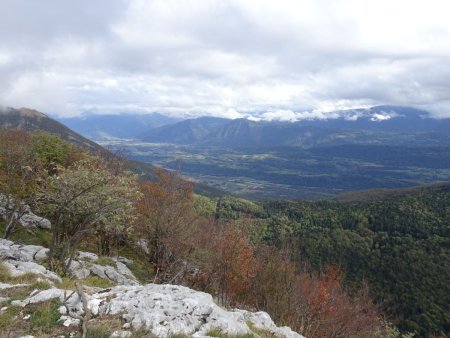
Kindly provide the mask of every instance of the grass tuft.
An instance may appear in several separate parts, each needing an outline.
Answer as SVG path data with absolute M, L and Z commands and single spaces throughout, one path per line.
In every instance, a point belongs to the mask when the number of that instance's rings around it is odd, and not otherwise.
M 252 322 L 248 321 L 247 324 L 251 331 L 262 338 L 273 338 L 277 337 L 275 334 L 269 331 L 257 328 L 256 328 Z
M 35 283 L 40 276 L 32 273 L 26 273 L 15 277 L 11 276 L 11 273 L 9 269 L 4 263 L 5 262 L 0 262 L 0 282 L 15 284 L 28 283 Z
M 56 284 L 57 288 L 64 290 L 76 290 L 75 284 L 76 282 L 76 280 L 72 278 L 64 277 L 63 277 L 60 283 Z
M 178 333 L 180 334 L 174 334 L 169 337 L 171 338 L 188 338 L 191 336 L 187 336 L 189 335 Z
M 89 325 L 88 328 L 88 337 L 91 338 L 109 338 L 112 333 L 110 329 L 105 325 Z
M 109 280 L 96 276 L 89 275 L 85 280 L 84 278 L 83 284 L 87 286 L 103 288 L 108 288 L 116 285 L 116 284 Z
M 3 262 L 0 262 L 0 282 L 5 282 L 11 277 L 10 272 L 10 271 Z
M 58 321 L 61 316 L 57 309 L 62 305 L 58 299 L 53 299 L 48 301 L 40 303 L 34 304 L 29 305 L 25 307 L 25 313 L 31 315 L 29 320 L 31 331 L 36 334 L 51 333 L 53 328 L 59 325 Z
M 94 263 L 100 265 L 105 266 L 109 265 L 114 267 L 115 265 L 115 261 L 110 257 L 106 256 L 102 256 L 98 258 Z
M 225 333 L 222 330 L 215 328 L 213 329 L 212 329 L 206 333 L 206 336 L 221 338 L 255 338 L 255 335 L 253 334 L 236 335 L 232 335 Z
M 9 329 L 15 326 L 20 320 L 19 316 L 21 309 L 20 307 L 16 306 L 9 306 L 0 316 L 0 333 L 5 334 L 7 333 Z
M 34 282 L 31 286 L 32 289 L 45 290 L 50 289 L 52 286 L 46 281 L 41 280 L 39 281 Z

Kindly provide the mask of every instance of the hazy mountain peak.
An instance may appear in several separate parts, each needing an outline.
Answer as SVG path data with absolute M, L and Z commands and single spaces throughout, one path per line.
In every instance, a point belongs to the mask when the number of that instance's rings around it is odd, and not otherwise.
M 26 116 L 28 117 L 41 119 L 44 118 L 48 118 L 48 116 L 36 110 L 27 108 L 21 108 L 20 107 L 19 112 L 22 116 Z
M 39 119 L 44 118 L 48 118 L 48 116 L 38 111 L 33 109 L 25 108 L 16 109 L 9 107 L 0 106 L 0 114 L 5 115 L 19 115 L 23 117 L 37 118 Z
M 61 123 L 36 110 L 25 108 L 16 109 L 9 107 L 0 107 L 0 128 L 10 128 L 28 131 L 45 131 L 51 133 L 56 134 L 72 143 L 82 147 L 97 151 L 103 151 L 102 147 L 78 134 Z

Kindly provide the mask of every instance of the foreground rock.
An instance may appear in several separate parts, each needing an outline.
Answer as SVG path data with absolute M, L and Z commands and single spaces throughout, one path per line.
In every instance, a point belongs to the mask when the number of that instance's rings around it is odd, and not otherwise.
M 49 250 L 41 246 L 31 245 L 21 245 L 5 239 L 0 239 L 0 259 L 5 267 L 7 267 L 12 277 L 18 277 L 27 274 L 33 274 L 41 277 L 45 280 L 51 283 L 56 282 L 61 282 L 61 278 L 53 272 L 47 269 L 39 263 L 46 259 L 48 251 Z
M 110 333 L 115 337 L 124 337 L 131 336 L 131 332 L 142 329 L 157 337 L 168 337 L 179 334 L 196 337 L 204 337 L 218 331 L 228 336 L 258 335 L 254 328 L 277 337 L 299 338 L 303 337 L 287 327 L 277 327 L 266 312 L 251 312 L 243 310 L 226 310 L 215 304 L 211 295 L 206 293 L 195 291 L 186 287 L 175 285 L 139 284 L 127 265 L 132 262 L 126 258 L 102 259 L 112 265 L 100 265 L 101 259 L 92 253 L 81 252 L 71 266 L 71 272 L 80 279 L 87 278 L 91 273 L 122 285 L 104 289 L 84 287 L 84 292 L 86 296 L 87 306 L 95 318 L 119 318 L 122 322 L 122 330 Z M 61 280 L 59 276 L 39 264 L 45 259 L 48 249 L 38 246 L 19 245 L 7 240 L 0 240 L 0 257 L 13 276 L 28 273 L 36 274 L 51 282 L 52 285 Z M 78 327 L 80 315 L 83 315 L 83 304 L 77 292 L 52 287 L 45 290 L 35 290 L 23 299 L 9 301 L 12 306 L 24 307 L 54 299 L 66 304 L 59 309 L 61 325 L 68 327 Z M 27 285 L 0 283 L 0 291 Z M 9 300 L 3 298 L 2 303 Z
M 197 337 L 206 337 L 213 331 L 219 331 L 229 336 L 257 335 L 247 324 L 251 323 L 253 327 L 279 337 L 298 338 L 303 337 L 287 327 L 277 327 L 266 312 L 250 312 L 242 310 L 226 310 L 215 304 L 211 295 L 184 287 L 175 285 L 166 285 L 148 284 L 143 286 L 119 286 L 93 293 L 87 295 L 88 307 L 94 316 L 120 316 L 123 320 L 133 330 L 143 329 L 158 337 L 168 337 L 179 334 Z M 42 291 L 22 301 L 15 301 L 14 305 L 24 306 L 35 303 L 42 302 L 54 298 L 59 298 L 62 303 L 67 296 L 67 292 L 55 288 Z M 78 295 L 74 295 L 67 301 L 70 311 L 69 315 L 79 315 L 83 313 L 81 303 Z M 64 316 L 61 320 L 67 320 L 68 316 Z
M 8 240 L 0 239 L 0 259 L 3 260 L 4 264 L 10 271 L 12 277 L 16 277 L 27 273 L 32 273 L 40 276 L 50 282 L 60 282 L 61 278 L 54 273 L 46 269 L 41 263 L 46 260 L 49 249 L 36 245 L 20 245 Z M 94 275 L 109 280 L 115 284 L 134 285 L 139 284 L 134 275 L 124 263 L 131 263 L 131 261 L 124 258 L 109 258 L 112 265 L 104 264 L 106 265 L 98 264 L 99 258 L 96 254 L 80 252 L 76 259 L 72 261 L 69 271 L 72 275 L 78 279 L 84 279 L 90 275 Z

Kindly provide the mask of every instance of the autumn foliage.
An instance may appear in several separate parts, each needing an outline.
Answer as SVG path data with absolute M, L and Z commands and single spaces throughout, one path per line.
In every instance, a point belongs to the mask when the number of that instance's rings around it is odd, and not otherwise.
M 184 274 L 188 266 L 180 267 L 193 249 L 193 237 L 194 223 L 192 187 L 191 183 L 181 178 L 175 173 L 157 169 L 157 182 L 145 182 L 141 184 L 142 197 L 137 204 L 137 209 L 139 213 L 139 218 L 135 228 L 136 233 L 140 238 L 145 249 L 143 251 L 147 256 L 149 263 L 153 265 L 156 280 L 163 282 L 171 281 L 179 273 Z
M 382 337 L 385 324 L 381 319 L 381 314 L 371 300 L 367 287 L 362 287 L 358 294 L 350 296 L 343 284 L 344 277 L 338 266 L 330 266 L 321 273 L 313 271 L 298 256 L 298 243 L 289 242 L 283 235 L 271 245 L 263 242 L 250 218 L 237 217 L 233 220 L 213 216 L 214 212 L 202 212 L 197 202 L 207 203 L 194 194 L 192 184 L 175 173 L 157 169 L 155 182 L 138 182 L 137 177 L 125 171 L 115 157 L 105 159 L 75 151 L 73 147 L 53 136 L 43 134 L 32 142 L 29 135 L 19 132 L 1 132 L 0 137 L 2 144 L 0 151 L 0 188 L 14 209 L 10 212 L 11 224 L 18 222 L 14 215 L 30 196 L 36 196 L 37 209 L 52 220 L 53 234 L 49 260 L 60 260 L 67 268 L 79 247 L 88 242 L 97 241 L 104 255 L 110 238 L 119 238 L 118 244 L 136 251 L 152 275 L 148 282 L 183 284 L 213 294 L 218 302 L 225 306 L 233 306 L 267 311 L 278 324 L 290 326 L 307 337 Z

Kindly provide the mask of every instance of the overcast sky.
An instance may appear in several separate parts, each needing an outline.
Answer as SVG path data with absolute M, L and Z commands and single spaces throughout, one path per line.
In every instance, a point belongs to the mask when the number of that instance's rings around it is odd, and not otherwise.
M 67 116 L 85 113 L 136 112 L 159 112 L 177 115 L 210 115 L 236 117 L 264 114 L 269 117 L 285 118 L 305 114 L 319 115 L 332 110 L 383 104 L 406 105 L 431 110 L 435 116 L 450 116 L 450 0 L 142 0 L 0 0 L 0 104 L 15 107 L 30 107 L 45 112 Z

